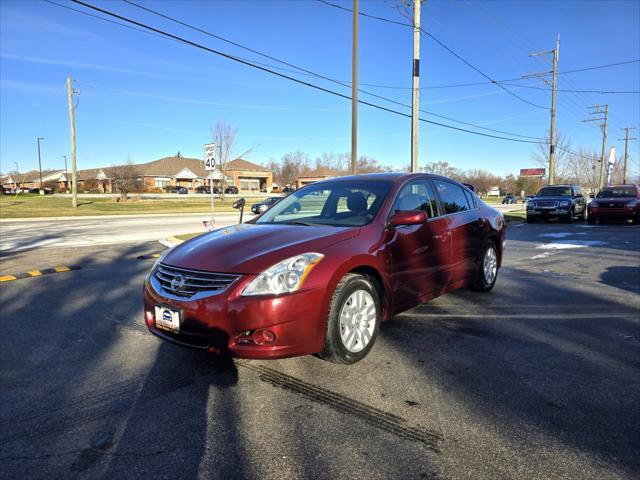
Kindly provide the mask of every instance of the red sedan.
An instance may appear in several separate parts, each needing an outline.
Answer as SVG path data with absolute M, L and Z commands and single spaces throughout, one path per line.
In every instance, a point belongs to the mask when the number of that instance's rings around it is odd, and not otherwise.
M 493 289 L 501 263 L 505 236 L 505 224 L 501 213 L 485 204 L 468 187 L 447 178 L 424 174 L 371 174 L 333 179 L 315 183 L 296 191 L 250 222 L 213 231 L 182 243 L 160 258 L 146 279 L 144 290 L 145 318 L 149 331 L 161 338 L 182 345 L 243 358 L 268 359 L 313 354 L 337 363 L 353 363 L 365 357 L 372 347 L 382 320 L 455 289 L 467 286 L 482 293 Z
M 588 223 L 596 223 L 596 221 L 616 220 L 631 221 L 635 224 L 640 224 L 640 189 L 637 185 L 631 184 L 626 185 L 618 185 L 608 186 L 602 189 L 590 203 L 588 207 Z

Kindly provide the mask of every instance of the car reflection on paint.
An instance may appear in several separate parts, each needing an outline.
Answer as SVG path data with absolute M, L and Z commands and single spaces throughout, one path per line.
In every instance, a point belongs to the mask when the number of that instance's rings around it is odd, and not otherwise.
M 388 173 L 344 177 L 314 183 L 297 190 L 248 223 L 220 229 L 182 243 L 157 261 L 144 284 L 145 321 L 151 332 L 165 340 L 186 346 L 244 358 L 268 359 L 313 354 L 333 362 L 353 363 L 365 357 L 373 346 L 382 321 L 452 290 L 467 286 L 484 293 L 494 288 L 502 258 L 506 228 L 502 215 L 461 184 L 439 175 Z

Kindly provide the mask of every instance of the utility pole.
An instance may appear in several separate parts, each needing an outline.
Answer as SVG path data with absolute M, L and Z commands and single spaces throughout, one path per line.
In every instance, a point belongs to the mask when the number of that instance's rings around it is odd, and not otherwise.
M 351 174 L 357 174 L 357 124 L 358 102 L 358 41 L 359 9 L 359 0 L 353 0 L 353 20 L 352 43 L 352 114 L 351 149 Z
M 555 184 L 555 165 L 556 155 L 555 150 L 556 146 L 555 129 L 556 100 L 557 82 L 557 73 L 559 56 L 560 40 L 560 36 L 558 33 L 556 42 L 556 46 L 554 50 L 540 52 L 530 53 L 529 57 L 545 55 L 553 55 L 553 67 L 551 71 L 547 72 L 540 72 L 523 76 L 522 78 L 540 77 L 546 84 L 551 86 L 552 91 L 551 102 L 551 119 L 549 141 L 549 185 Z M 550 82 L 545 78 L 548 74 L 552 74 L 552 81 Z
M 40 185 L 39 187 L 41 195 L 43 193 L 42 188 L 43 190 L 42 172 L 41 159 L 41 154 L 40 141 L 45 139 L 41 137 L 37 137 L 38 153 L 39 167 Z
M 68 156 L 64 155 L 63 156 L 65 163 L 65 179 L 68 185 L 68 174 L 67 161 L 67 157 Z
M 625 142 L 624 158 L 623 171 L 623 176 L 622 183 L 626 185 L 627 179 L 627 172 L 628 150 L 628 144 L 629 140 L 636 140 L 638 137 L 629 137 L 629 131 L 637 129 L 634 127 L 627 127 L 620 130 L 626 130 L 626 134 L 624 140 Z M 618 139 L 620 141 L 624 139 L 619 139 Z
M 76 157 L 75 119 L 75 110 L 77 105 L 74 106 L 73 97 L 74 93 L 79 95 L 79 91 L 72 88 L 72 78 L 67 76 L 68 106 L 69 106 L 70 128 L 71 150 L 72 174 L 72 205 L 75 209 L 77 206 L 77 180 Z
M 412 75 L 412 107 L 411 140 L 411 173 L 418 172 L 418 152 L 419 104 L 419 73 L 420 51 L 420 37 L 421 29 L 420 25 L 421 21 L 420 14 L 421 0 L 413 0 L 413 52 Z
M 606 140 L 608 121 L 608 105 L 594 105 L 596 106 L 587 107 L 594 110 L 589 114 L 594 115 L 603 115 L 603 117 L 583 120 L 585 122 L 597 121 L 602 122 L 600 125 L 602 132 L 602 144 L 600 164 L 599 186 L 599 190 L 603 188 L 605 182 L 606 164 L 605 158 Z

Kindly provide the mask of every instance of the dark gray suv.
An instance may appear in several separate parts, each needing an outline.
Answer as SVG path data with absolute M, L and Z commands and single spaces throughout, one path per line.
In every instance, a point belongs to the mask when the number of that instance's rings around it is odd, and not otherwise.
M 537 219 L 542 219 L 547 220 L 551 218 L 558 218 L 563 220 L 568 223 L 572 222 L 576 216 L 581 220 L 585 220 L 586 208 L 587 203 L 580 186 L 576 185 L 551 185 L 542 188 L 527 204 L 527 215 L 526 219 L 528 223 L 532 223 Z

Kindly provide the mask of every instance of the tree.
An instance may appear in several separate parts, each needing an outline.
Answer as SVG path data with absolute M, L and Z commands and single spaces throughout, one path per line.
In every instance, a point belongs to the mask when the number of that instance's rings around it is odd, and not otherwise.
M 218 170 L 222 173 L 221 178 L 221 197 L 224 202 L 224 191 L 226 187 L 226 178 L 224 174 L 228 161 L 235 159 L 247 157 L 252 152 L 254 147 L 252 147 L 237 155 L 236 148 L 236 144 L 237 128 L 230 125 L 223 121 L 218 121 L 215 126 L 211 128 L 211 140 L 216 146 L 216 161 Z
M 464 178 L 464 173 L 459 169 L 452 166 L 447 162 L 434 162 L 426 163 L 424 167 L 421 170 L 425 172 L 445 176 L 459 181 Z
M 126 162 L 120 165 L 114 166 L 110 169 L 113 183 L 120 195 L 120 199 L 124 201 L 128 200 L 128 193 L 141 190 L 141 177 L 137 167 L 129 157 Z

